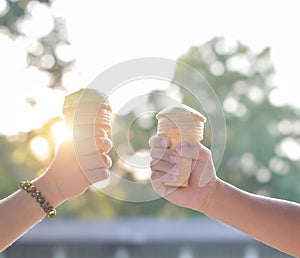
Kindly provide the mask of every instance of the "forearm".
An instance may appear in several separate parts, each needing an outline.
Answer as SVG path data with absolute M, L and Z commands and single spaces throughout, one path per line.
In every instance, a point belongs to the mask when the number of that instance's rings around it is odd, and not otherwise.
M 41 220 L 46 214 L 38 202 L 28 193 L 24 190 L 19 190 L 14 193 L 6 198 L 0 201 L 0 212 L 1 216 L 0 225 L 1 230 L 0 247 L 0 252 L 10 245 L 20 237 L 27 231 Z M 54 208 L 62 202 L 57 196 L 54 192 L 53 187 L 49 183 L 47 179 L 43 176 L 34 181 L 33 184 L 42 194 L 42 196 L 46 197 L 46 201 L 50 203 Z
M 250 194 L 222 181 L 219 181 L 218 186 L 212 198 L 203 212 L 208 216 L 223 222 L 277 249 L 295 256 L 300 256 L 300 233 L 300 205 L 286 201 L 259 196 Z

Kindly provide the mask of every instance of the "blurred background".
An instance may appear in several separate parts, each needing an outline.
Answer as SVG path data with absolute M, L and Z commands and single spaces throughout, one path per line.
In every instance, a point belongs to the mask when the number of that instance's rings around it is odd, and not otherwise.
M 31 179 L 42 173 L 52 160 L 59 145 L 67 135 L 61 112 L 64 96 L 86 86 L 102 71 L 122 61 L 145 56 L 163 57 L 181 61 L 190 65 L 202 73 L 216 92 L 225 114 L 227 130 L 227 145 L 218 173 L 221 178 L 241 188 L 251 192 L 300 202 L 300 114 L 298 66 L 300 38 L 296 31 L 300 18 L 297 14 L 296 1 L 290 1 L 286 4 L 255 1 L 241 3 L 237 1 L 186 1 L 182 3 L 168 1 L 158 2 L 127 1 L 39 0 L 0 0 L 0 83 L 2 90 L 0 97 L 0 199 L 15 191 L 19 180 L 26 178 Z M 43 222 L 0 255 L 0 257 L 115 257 L 119 258 L 136 257 L 178 257 L 183 258 L 206 257 L 290 257 L 259 243 L 234 230 L 189 210 L 177 207 L 161 199 L 148 202 L 133 203 L 116 200 L 98 191 L 89 190 L 83 195 L 67 202 L 58 208 L 58 217 L 55 221 Z M 145 153 L 149 151 L 148 138 L 156 132 L 156 120 L 153 115 L 136 121 L 128 133 L 134 153 Z M 185 104 L 195 106 L 195 99 L 180 88 L 170 84 L 161 88 L 161 95 L 156 91 L 148 95 L 147 103 L 157 109 L 164 108 L 163 93 Z M 110 154 L 114 164 L 112 170 L 131 180 L 148 182 L 150 173 L 131 169 L 122 163 L 114 149 Z M 194 85 L 191 78 L 182 73 L 179 64 L 174 71 L 174 78 L 179 77 L 185 78 L 187 84 Z M 119 121 L 127 121 L 136 115 L 131 111 L 117 114 Z M 119 109 L 117 96 L 111 102 L 113 108 Z M 121 127 L 114 137 L 122 139 L 124 133 Z M 209 127 L 204 144 L 210 148 Z M 134 96 L 121 94 L 121 98 L 130 100 Z

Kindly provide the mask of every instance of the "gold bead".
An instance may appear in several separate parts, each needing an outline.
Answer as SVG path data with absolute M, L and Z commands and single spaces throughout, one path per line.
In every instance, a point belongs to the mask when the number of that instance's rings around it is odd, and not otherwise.
M 35 186 L 30 185 L 27 189 L 26 191 L 29 193 L 33 191 L 34 187 Z
M 53 208 L 51 208 L 50 211 L 49 210 L 47 214 L 48 218 L 54 218 L 56 215 L 56 210 Z
M 19 187 L 23 189 L 24 185 L 29 181 L 26 180 L 21 180 L 19 183 Z

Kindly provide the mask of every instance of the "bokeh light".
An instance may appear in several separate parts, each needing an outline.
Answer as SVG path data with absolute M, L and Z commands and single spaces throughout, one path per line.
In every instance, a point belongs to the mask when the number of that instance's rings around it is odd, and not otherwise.
M 57 152 L 57 148 L 61 145 L 60 144 L 67 140 L 73 139 L 72 138 L 72 131 L 66 126 L 65 122 L 61 121 L 56 121 L 51 127 L 51 132 L 55 142 L 55 147 Z
M 52 31 L 54 27 L 54 23 L 50 8 L 45 4 L 40 3 L 36 1 L 31 1 L 27 6 L 28 15 L 18 22 L 18 29 L 27 36 L 35 38 L 39 38 L 44 36 L 48 34 Z
M 1 15 L 5 14 L 8 10 L 8 6 L 6 0 L 0 0 L 0 15 Z
M 34 138 L 33 138 L 30 143 L 30 148 L 37 159 L 42 161 L 48 159 L 51 153 L 50 151 L 50 147 L 47 139 L 43 137 L 39 136 L 38 136 Z

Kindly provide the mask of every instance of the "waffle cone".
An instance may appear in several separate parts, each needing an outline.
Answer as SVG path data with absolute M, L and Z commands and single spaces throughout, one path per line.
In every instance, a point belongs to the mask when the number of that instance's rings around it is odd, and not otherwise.
M 180 158 L 177 164 L 182 172 L 178 177 L 178 181 L 176 182 L 165 182 L 164 181 L 165 185 L 172 186 L 179 186 L 184 187 L 188 186 L 190 175 L 192 164 L 192 159 L 186 158 Z M 168 133 L 164 134 L 161 134 L 169 138 L 171 143 L 170 149 L 173 150 L 184 141 L 185 142 L 191 142 L 195 141 L 195 137 L 193 136 L 189 137 L 189 135 L 183 135 L 185 136 L 175 133 Z
M 171 150 L 175 150 L 177 146 L 183 142 L 197 142 L 203 140 L 203 134 L 205 118 L 203 116 L 195 115 L 188 113 L 160 113 L 157 115 L 158 123 L 157 134 L 163 136 L 168 137 L 171 143 L 170 148 Z M 192 165 L 192 159 L 188 158 L 183 158 L 181 157 L 177 163 L 180 168 L 181 173 L 178 177 L 178 182 L 164 182 L 165 185 L 177 187 L 184 187 L 188 186 Z
M 79 105 L 67 106 L 63 108 L 63 115 L 64 113 L 66 123 L 69 128 L 73 128 L 73 126 L 88 125 L 94 125 L 102 128 L 106 131 L 111 131 L 111 107 L 105 103 L 100 105 L 96 103 L 80 103 Z

